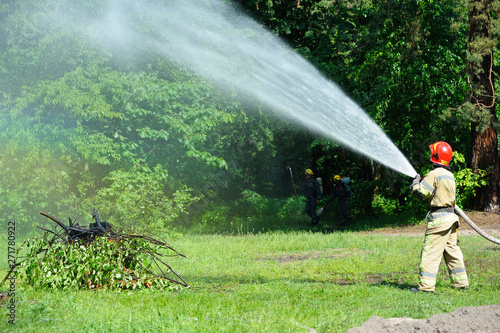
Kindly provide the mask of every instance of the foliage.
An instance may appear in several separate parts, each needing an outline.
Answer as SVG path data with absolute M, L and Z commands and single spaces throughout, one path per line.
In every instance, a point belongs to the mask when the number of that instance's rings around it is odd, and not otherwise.
M 54 212 L 54 215 L 63 219 L 70 217 L 74 220 L 85 221 L 92 207 L 97 207 L 107 221 L 117 226 L 134 228 L 136 230 L 157 233 L 164 233 L 171 229 L 174 221 L 181 215 L 187 215 L 189 206 L 201 198 L 192 195 L 192 190 L 185 186 L 178 187 L 163 167 L 159 165 L 151 169 L 146 167 L 134 169 L 130 171 L 114 170 L 101 180 L 87 172 L 80 173 L 73 169 L 75 165 L 59 159 L 49 152 L 37 154 L 20 150 L 0 152 L 0 174 L 3 180 L 0 184 L 0 193 L 4 198 L 0 203 L 0 209 L 7 218 L 17 222 L 19 234 L 35 233 L 34 227 L 47 225 L 47 220 L 40 220 L 40 210 Z
M 473 198 L 476 194 L 476 190 L 480 187 L 488 184 L 488 175 L 490 172 L 490 170 L 484 170 L 478 169 L 478 173 L 473 173 L 470 168 L 466 168 L 461 170 L 455 174 L 456 183 L 457 187 L 457 204 L 466 207 L 468 206 Z
M 188 214 L 187 208 L 200 198 L 191 196 L 191 190 L 185 186 L 175 190 L 167 190 L 170 179 L 165 169 L 159 165 L 152 170 L 146 168 L 128 172 L 121 170 L 113 170 L 104 180 L 109 182 L 109 186 L 98 189 L 96 196 L 91 199 L 94 205 L 99 205 L 100 209 L 106 217 L 107 221 L 113 224 L 131 228 L 144 232 L 163 233 L 168 230 L 174 220 L 182 213 Z
M 381 196 L 377 196 L 373 202 L 372 206 L 373 206 L 374 213 L 378 215 L 393 215 L 397 213 L 396 204 L 397 203 L 393 200 L 389 200 Z
M 37 153 L 31 153 L 21 150 L 7 150 L 5 146 L 0 150 L 0 193 L 2 197 L 0 204 L 0 210 L 5 218 L 12 221 L 16 221 L 18 233 L 23 235 L 34 232 L 34 226 L 45 224 L 39 222 L 39 210 L 47 210 L 57 212 L 57 215 L 70 216 L 69 213 L 74 203 L 72 199 L 72 173 L 67 164 L 53 157 L 50 152 L 44 151 Z
M 470 168 L 461 168 L 460 170 L 454 173 L 457 188 L 456 199 L 457 204 L 462 207 L 467 207 L 468 205 L 476 194 L 476 189 L 480 187 L 488 184 L 488 175 L 490 172 L 490 170 L 483 170 L 479 169 L 477 173 L 473 173 Z M 464 163 L 465 161 L 464 155 L 458 152 L 454 152 L 453 159 L 455 163 Z
M 118 241 L 105 237 L 98 237 L 92 242 L 86 245 L 82 245 L 77 242 L 73 243 L 59 242 L 49 243 L 49 236 L 29 238 L 20 249 L 26 246 L 28 252 L 25 259 L 21 262 L 18 274 L 24 282 L 37 288 L 70 289 L 119 289 L 123 288 L 130 289 L 151 288 L 163 290 L 173 290 L 177 287 L 166 280 L 148 274 L 146 269 L 151 269 L 153 263 L 147 254 L 159 254 L 160 246 L 154 246 L 138 238 L 122 239 Z
M 301 214 L 305 203 L 302 197 L 298 199 L 291 197 L 285 199 L 271 198 L 262 196 L 255 192 L 246 190 L 242 194 L 241 199 L 224 202 L 215 202 L 205 209 L 199 217 L 195 217 L 193 225 L 189 227 L 190 232 L 209 233 L 219 233 L 242 234 L 258 232 L 265 232 L 271 230 L 292 230 L 306 226 L 304 215 Z
M 73 153 L 89 162 L 102 165 L 119 164 L 137 165 L 150 160 L 155 163 L 160 155 L 165 158 L 171 156 L 167 161 L 172 164 L 180 159 L 171 158 L 178 155 L 186 156 L 190 160 L 199 161 L 215 167 L 227 167 L 224 161 L 199 148 L 207 139 L 211 128 L 231 121 L 231 116 L 214 103 L 210 94 L 211 89 L 202 82 L 193 81 L 172 83 L 162 79 L 156 74 L 142 72 L 126 74 L 91 64 L 67 73 L 60 79 L 42 81 L 31 87 L 25 92 L 23 97 L 16 100 L 10 112 L 10 118 L 18 129 L 24 129 L 23 134 L 43 138 L 45 143 L 57 149 L 62 149 L 61 153 Z M 69 142 L 71 150 L 66 146 L 61 146 L 61 142 Z

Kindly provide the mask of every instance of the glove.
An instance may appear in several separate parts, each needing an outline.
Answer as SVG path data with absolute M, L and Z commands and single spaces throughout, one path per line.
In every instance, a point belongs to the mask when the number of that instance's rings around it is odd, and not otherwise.
M 413 185 L 419 184 L 421 180 L 421 176 L 417 173 L 418 174 L 414 177 L 411 187 L 412 188 L 415 186 Z

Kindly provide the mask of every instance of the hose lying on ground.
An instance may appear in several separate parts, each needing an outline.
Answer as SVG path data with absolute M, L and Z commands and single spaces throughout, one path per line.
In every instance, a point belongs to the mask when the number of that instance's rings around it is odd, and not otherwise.
M 460 216 L 478 233 L 483 237 L 496 244 L 500 245 L 500 240 L 493 237 L 487 234 L 474 223 L 456 204 L 454 208 L 456 213 Z

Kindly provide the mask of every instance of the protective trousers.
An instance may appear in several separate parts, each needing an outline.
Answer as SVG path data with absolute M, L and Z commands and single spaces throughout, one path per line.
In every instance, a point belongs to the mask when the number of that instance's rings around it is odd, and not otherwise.
M 345 201 L 340 201 L 338 202 L 339 208 L 339 212 L 341 220 L 341 224 L 344 224 L 348 222 L 351 222 L 352 218 L 348 210 L 348 206 L 347 201 L 343 200 Z
M 310 216 L 311 218 L 311 223 L 316 223 L 319 219 L 316 213 L 317 204 L 316 203 L 316 197 L 307 197 L 306 200 L 306 214 Z
M 419 289 L 423 291 L 434 291 L 441 258 L 444 256 L 451 282 L 452 287 L 459 288 L 468 286 L 468 280 L 465 268 L 462 252 L 458 245 L 457 227 L 459 223 L 454 223 L 450 229 L 438 232 L 426 234 L 421 254 L 419 284 Z

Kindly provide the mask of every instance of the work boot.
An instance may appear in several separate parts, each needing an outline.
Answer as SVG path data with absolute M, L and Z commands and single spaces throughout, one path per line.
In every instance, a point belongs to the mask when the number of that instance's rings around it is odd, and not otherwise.
M 411 288 L 410 291 L 415 293 L 420 292 L 433 293 L 433 291 L 429 291 L 421 290 L 418 288 Z
M 313 225 L 313 226 L 318 224 L 319 222 L 320 217 L 319 219 L 319 217 L 314 220 L 311 220 L 311 225 Z
M 460 290 L 468 290 L 468 286 L 465 286 L 461 287 L 453 287 L 453 289 Z

